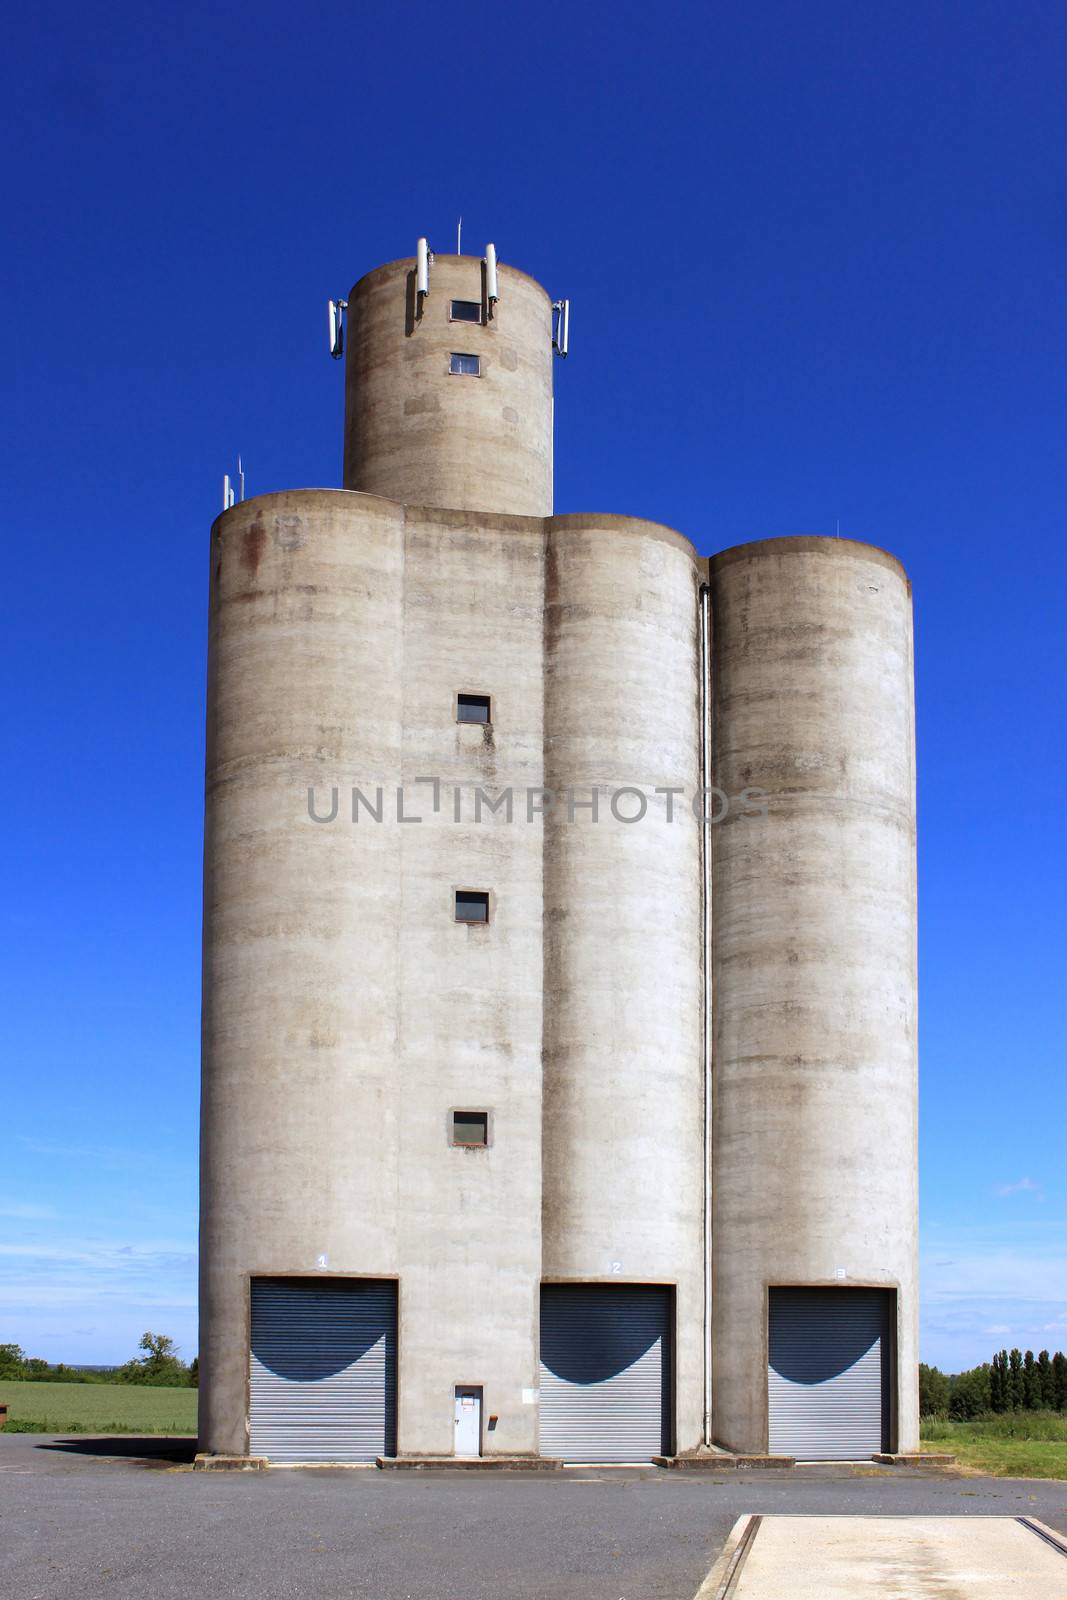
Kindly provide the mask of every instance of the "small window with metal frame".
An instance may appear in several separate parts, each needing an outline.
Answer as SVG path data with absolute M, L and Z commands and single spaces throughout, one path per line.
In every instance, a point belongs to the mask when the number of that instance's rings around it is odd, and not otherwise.
M 452 1145 L 469 1148 L 483 1148 L 489 1145 L 489 1114 L 485 1111 L 453 1110 L 450 1117 L 450 1140 Z
M 453 322 L 461 322 L 481 324 L 483 320 L 482 303 L 478 302 L 452 299 L 450 303 L 449 320 Z
M 449 373 L 457 375 L 481 376 L 480 357 L 476 354 L 457 352 L 451 352 L 449 358 Z
M 462 723 L 489 725 L 492 721 L 490 696 L 470 693 L 458 693 L 456 699 L 456 722 Z
M 485 924 L 489 922 L 489 892 L 457 889 L 455 892 L 454 915 L 456 922 L 471 924 Z

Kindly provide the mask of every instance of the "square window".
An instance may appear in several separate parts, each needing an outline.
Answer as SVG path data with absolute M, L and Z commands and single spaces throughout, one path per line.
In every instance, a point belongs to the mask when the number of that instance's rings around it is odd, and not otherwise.
M 486 1147 L 488 1143 L 488 1113 L 484 1111 L 454 1111 L 451 1115 L 451 1141 L 454 1146 L 477 1147 Z
M 480 357 L 474 354 L 451 352 L 449 360 L 449 374 L 469 375 L 480 376 Z
M 484 891 L 456 890 L 455 895 L 455 921 L 467 923 L 489 923 L 489 893 Z
M 450 321 L 482 324 L 482 303 L 455 299 L 450 301 Z
M 491 720 L 491 704 L 490 697 L 486 695 L 459 693 L 457 697 L 456 710 L 456 721 L 460 723 L 472 723 L 489 724 Z

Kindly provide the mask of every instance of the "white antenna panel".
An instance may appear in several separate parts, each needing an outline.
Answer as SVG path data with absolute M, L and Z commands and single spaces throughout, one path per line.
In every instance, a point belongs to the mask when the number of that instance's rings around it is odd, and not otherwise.
M 344 354 L 345 316 L 348 302 L 342 299 L 335 300 L 331 299 L 328 303 L 329 345 L 331 357 L 338 359 Z

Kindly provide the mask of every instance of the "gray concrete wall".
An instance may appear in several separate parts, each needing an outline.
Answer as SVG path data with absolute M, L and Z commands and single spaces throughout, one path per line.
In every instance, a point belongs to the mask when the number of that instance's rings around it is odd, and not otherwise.
M 485 1414 L 499 1417 L 485 1453 L 536 1451 L 536 1407 L 522 1399 L 536 1384 L 540 1248 L 542 827 L 473 812 L 474 790 L 541 785 L 543 534 L 541 520 L 425 511 L 362 495 L 307 490 L 249 501 L 222 516 L 213 530 L 206 876 L 202 1206 L 201 1440 L 207 1450 L 245 1451 L 248 1276 L 314 1272 L 323 1253 L 329 1274 L 400 1278 L 399 1449 L 411 1453 L 451 1453 L 453 1386 L 483 1384 Z M 456 1106 L 491 1112 L 491 1148 L 465 1151 L 449 1144 L 448 1112 Z M 453 920 L 454 887 L 487 887 L 494 897 L 489 927 L 464 927 Z M 493 695 L 493 728 L 456 725 L 454 695 L 465 690 Z M 351 821 L 351 785 L 385 801 L 384 822 Z M 320 825 L 307 816 L 308 785 L 324 817 L 338 788 L 338 818 Z M 441 811 L 433 813 L 433 788 L 414 781 L 424 775 L 441 779 Z M 422 822 L 398 822 L 395 790 L 406 786 L 405 814 Z
M 404 776 L 425 821 L 402 827 L 402 934 L 399 952 L 399 1074 L 395 1087 L 400 1125 L 399 1171 L 401 1288 L 399 1449 L 408 1453 L 453 1454 L 453 1389 L 456 1384 L 483 1385 L 483 1418 L 498 1416 L 495 1431 L 483 1433 L 484 1454 L 537 1452 L 537 1407 L 522 1396 L 536 1388 L 538 1295 L 540 1273 L 542 873 L 541 827 L 524 822 L 524 789 L 542 784 L 542 646 L 543 540 L 540 520 L 408 508 L 405 545 L 404 696 Z M 447 1116 L 450 1108 L 487 1109 L 492 1120 L 490 1148 L 470 1151 L 448 1146 Z M 456 887 L 489 890 L 492 916 L 488 926 L 463 926 L 452 919 Z M 491 695 L 493 727 L 456 725 L 453 699 L 458 691 Z M 475 821 L 475 789 L 496 799 L 511 786 L 519 799 L 513 822 L 483 806 Z M 433 813 L 431 789 L 413 784 L 420 775 L 441 776 L 441 812 Z
M 700 901 L 698 827 L 682 799 L 668 825 L 662 797 L 633 825 L 612 818 L 613 789 L 691 784 L 697 737 L 696 619 L 699 567 L 686 540 L 656 525 L 617 517 L 534 519 L 416 508 L 357 494 L 308 491 L 252 500 L 220 517 L 213 534 L 204 1037 L 202 1443 L 208 1450 L 245 1450 L 248 1276 L 314 1272 L 321 1253 L 331 1274 L 400 1278 L 399 1449 L 411 1453 L 450 1454 L 454 1385 L 483 1385 L 487 1454 L 536 1451 L 537 1317 L 540 1279 L 670 1283 L 678 1296 L 677 1424 L 683 1448 L 699 1442 L 702 1374 Z M 527 791 L 598 786 L 601 821 L 528 820 Z M 447 1113 L 456 1106 L 490 1111 L 491 1147 L 472 1151 L 450 1146 Z M 493 897 L 489 926 L 455 924 L 454 888 L 486 888 Z M 456 724 L 456 693 L 491 695 L 491 728 Z M 382 786 L 386 820 L 351 822 L 351 785 L 375 801 Z M 514 819 L 474 805 L 476 788 L 494 800 L 511 788 Z M 320 816 L 339 811 L 328 824 L 307 817 L 309 785 Z M 396 786 L 404 790 L 410 824 L 397 821 Z M 550 1101 L 542 1114 L 542 1048 Z
M 641 821 L 623 822 L 612 813 L 609 800 L 619 788 L 694 787 L 698 744 L 697 616 L 700 569 L 688 540 L 655 524 L 625 517 L 563 516 L 548 522 L 545 621 L 545 775 L 549 788 L 585 801 L 598 789 L 598 820 L 587 810 L 557 805 L 545 829 L 544 1274 L 550 1280 L 668 1283 L 676 1288 L 676 1430 L 680 1448 L 695 1448 L 701 1435 L 703 1363 L 701 900 L 698 827 L 686 799 L 675 799 L 674 821 L 667 823 L 665 797 L 654 797 Z M 638 815 L 638 796 L 619 798 L 618 816 Z
M 381 266 L 359 280 L 350 293 L 347 328 L 344 487 L 388 496 L 404 503 L 543 517 L 552 511 L 552 394 L 551 303 L 544 289 L 525 274 L 503 263 L 498 268 L 500 299 L 491 310 L 483 299 L 483 269 L 479 257 L 438 255 L 430 272 L 430 294 L 415 300 L 413 259 Z M 449 322 L 451 299 L 484 302 L 484 323 Z M 481 376 L 457 376 L 448 371 L 451 351 L 480 356 Z
M 731 549 L 711 559 L 714 780 L 731 795 L 753 784 L 768 792 L 766 819 L 734 815 L 712 830 L 714 1039 L 714 1427 L 718 1442 L 745 1452 L 767 1447 L 766 1289 L 773 1284 L 881 1285 L 898 1289 L 897 1370 L 900 1449 L 917 1445 L 916 950 L 914 750 L 911 595 L 899 562 L 880 551 L 845 539 L 774 539 Z
M 202 1130 L 200 1410 L 202 1447 L 221 1452 L 246 1451 L 247 1283 L 249 1274 L 311 1273 L 324 1252 L 331 1272 L 387 1277 L 399 1273 L 398 937 L 402 895 L 400 839 L 395 829 L 316 824 L 308 818 L 307 787 L 317 786 L 319 807 L 328 808 L 330 787 L 350 774 L 393 787 L 402 771 L 403 509 L 388 501 L 327 491 L 302 491 L 252 499 L 223 514 L 212 529 L 206 804 Z

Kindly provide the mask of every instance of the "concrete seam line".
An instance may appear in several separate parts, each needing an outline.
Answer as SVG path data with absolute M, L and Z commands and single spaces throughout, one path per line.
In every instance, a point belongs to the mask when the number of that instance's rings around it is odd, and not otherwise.
M 1021 1516 L 1016 1519 L 1025 1527 L 1051 1545 L 1063 1556 L 1067 1558 L 1067 1540 L 1059 1533 L 1032 1516 Z
M 695 1594 L 694 1600 L 726 1600 L 736 1590 L 736 1583 L 762 1519 L 760 1514 L 744 1514 L 735 1521 L 718 1558 Z

